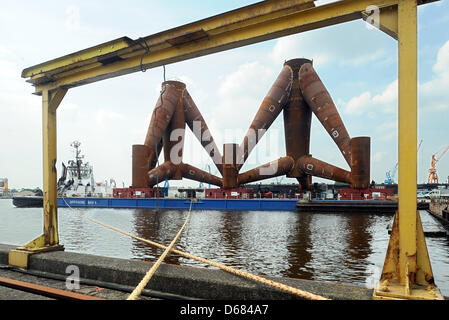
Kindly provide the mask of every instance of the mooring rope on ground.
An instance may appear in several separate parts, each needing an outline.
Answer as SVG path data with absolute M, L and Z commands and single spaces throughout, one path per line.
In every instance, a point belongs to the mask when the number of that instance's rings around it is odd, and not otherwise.
M 224 271 L 264 284 L 278 289 L 298 296 L 310 300 L 330 300 L 326 298 L 297 288 L 296 288 L 277 282 L 243 271 L 212 261 L 172 248 L 171 252 L 185 257 L 191 259 L 216 267 Z M 111 226 L 102 223 L 85 215 L 71 207 L 63 198 L 64 201 L 68 207 L 79 215 L 91 221 L 104 227 L 135 239 L 162 249 L 167 249 L 168 247 L 153 241 L 139 237 Z
M 167 255 L 171 250 L 177 241 L 188 222 L 191 214 L 192 204 L 193 200 L 191 200 L 188 215 L 183 225 L 175 237 L 170 244 L 152 267 L 134 290 L 128 297 L 127 300 L 136 300 L 144 289 L 147 284 L 163 261 Z

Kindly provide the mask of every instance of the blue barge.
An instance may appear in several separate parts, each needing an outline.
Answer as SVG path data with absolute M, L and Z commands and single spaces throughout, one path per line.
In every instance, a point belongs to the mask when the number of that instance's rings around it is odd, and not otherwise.
M 58 207 L 61 208 L 67 207 L 67 203 L 70 207 L 79 208 L 123 208 L 146 209 L 155 209 L 156 207 L 160 209 L 189 209 L 191 200 L 187 198 L 73 198 L 67 197 L 65 198 L 58 198 Z M 192 204 L 192 210 L 270 210 L 274 211 L 279 210 L 284 210 L 295 211 L 298 199 L 269 199 L 265 198 L 259 199 L 207 199 L 196 199 Z
M 249 211 L 253 210 L 260 211 L 294 211 L 317 212 L 360 212 L 383 213 L 394 213 L 398 207 L 398 201 L 358 200 L 323 200 L 301 201 L 294 199 L 260 198 L 256 199 L 225 199 L 199 198 L 192 201 L 192 210 L 222 210 Z M 189 198 L 102 198 L 58 197 L 58 208 L 65 208 L 69 206 L 75 208 L 116 208 L 139 209 L 157 209 L 189 210 L 191 201 Z M 13 197 L 13 204 L 18 207 L 42 207 L 42 197 Z M 418 205 L 418 209 L 423 209 Z

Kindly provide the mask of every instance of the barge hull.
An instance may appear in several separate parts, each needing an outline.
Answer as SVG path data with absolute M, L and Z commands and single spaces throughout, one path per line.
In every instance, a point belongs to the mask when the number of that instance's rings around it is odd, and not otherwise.
M 179 199 L 171 198 L 63 198 L 58 198 L 58 208 L 68 207 L 67 204 L 71 207 L 77 208 L 81 207 L 98 208 L 124 208 L 147 209 L 179 209 L 188 210 L 190 207 L 191 200 L 186 198 Z M 207 199 L 197 199 L 192 204 L 192 210 L 281 210 L 296 211 L 296 199 Z
M 311 200 L 313 201 L 303 202 L 299 201 L 296 206 L 298 211 L 331 213 L 338 212 L 344 212 L 346 213 L 351 212 L 364 213 L 362 212 L 371 213 L 378 213 L 393 214 L 397 211 L 398 207 L 398 201 L 389 201 L 367 200 L 321 200 L 323 201 L 315 200 Z

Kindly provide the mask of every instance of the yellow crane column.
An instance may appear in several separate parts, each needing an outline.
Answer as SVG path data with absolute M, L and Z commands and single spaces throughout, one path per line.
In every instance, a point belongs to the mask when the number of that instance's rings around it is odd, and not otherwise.
M 63 246 L 59 245 L 57 213 L 57 173 L 56 169 L 57 147 L 57 110 L 68 89 L 59 88 L 51 91 L 45 89 L 42 93 L 42 114 L 43 154 L 43 206 L 44 226 L 43 234 L 34 240 L 27 244 L 9 252 L 9 264 L 27 269 L 28 263 L 28 258 L 30 254 L 46 251 L 59 250 L 63 250 Z
M 439 290 L 435 285 L 421 222 L 417 208 L 417 4 L 416 0 L 409 1 L 399 1 L 397 14 L 399 67 L 398 72 L 398 110 L 399 132 L 399 150 L 398 185 L 399 207 L 394 219 L 393 228 L 380 281 L 374 292 L 374 299 L 443 299 Z

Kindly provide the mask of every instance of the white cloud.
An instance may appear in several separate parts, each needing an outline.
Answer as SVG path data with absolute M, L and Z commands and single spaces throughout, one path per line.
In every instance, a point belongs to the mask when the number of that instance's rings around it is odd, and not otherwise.
M 331 56 L 323 50 L 313 50 L 308 44 L 308 40 L 295 35 L 281 38 L 277 41 L 270 54 L 270 58 L 275 62 L 279 63 L 279 61 L 286 61 L 292 59 L 303 57 L 313 60 L 314 65 L 323 66 L 331 60 Z
M 118 125 L 120 120 L 124 117 L 120 114 L 116 112 L 104 109 L 98 109 L 96 113 L 96 123 L 97 127 L 102 128 L 106 128 L 106 127 L 110 128 L 111 125 Z
M 432 69 L 434 72 L 434 77 L 430 80 L 419 85 L 420 108 L 427 113 L 432 112 L 438 112 L 449 109 L 449 90 L 448 92 L 449 84 L 449 40 L 438 50 L 437 59 Z
M 438 74 L 442 75 L 446 75 L 448 74 L 449 66 L 449 39 L 440 49 L 438 52 L 437 56 L 437 60 L 434 66 L 433 67 L 433 71 Z
M 248 63 L 239 66 L 238 69 L 225 76 L 218 91 L 221 97 L 226 98 L 230 96 L 236 97 L 243 96 L 252 96 L 253 94 L 260 93 L 261 83 L 265 83 L 274 74 L 271 70 L 257 61 Z
M 209 106 L 215 110 L 210 118 L 210 122 L 215 129 L 212 133 L 215 137 L 217 130 L 221 133 L 223 138 L 225 130 L 242 129 L 246 131 L 255 115 L 262 101 L 275 79 L 276 74 L 269 68 L 256 61 L 256 62 L 247 63 L 240 65 L 237 69 L 222 77 L 222 80 L 218 89 L 218 98 L 215 105 Z M 220 141 L 223 143 L 228 141 Z
M 350 65 L 356 67 L 358 67 L 365 64 L 374 62 L 379 61 L 384 58 L 386 54 L 385 50 L 381 49 L 379 49 L 371 53 L 372 52 L 370 52 L 355 56 L 351 57 L 351 59 L 346 59 L 342 60 L 342 65 Z
M 418 85 L 418 89 L 419 99 L 418 104 L 421 111 L 425 113 L 434 112 L 438 112 L 449 109 L 449 40 L 438 50 L 437 59 L 432 69 L 434 72 L 432 79 Z M 368 91 L 364 92 L 359 95 L 352 98 L 346 103 L 342 101 L 344 108 L 344 113 L 349 114 L 361 115 L 371 111 L 389 114 L 396 113 L 398 101 L 398 80 L 395 80 L 386 87 L 380 94 L 374 95 Z
M 373 161 L 376 162 L 381 162 L 386 154 L 388 153 L 381 151 L 380 152 L 376 152 L 373 157 Z
M 325 29 L 320 29 L 294 35 L 283 37 L 277 40 L 272 50 L 269 55 L 272 60 L 276 62 L 303 57 L 313 60 L 315 66 L 322 67 L 332 65 L 332 67 L 341 66 L 359 67 L 368 64 L 379 63 L 383 64 L 392 62 L 387 51 L 390 45 L 383 44 L 385 40 L 378 30 L 369 30 L 365 28 L 361 28 L 359 24 L 365 24 L 360 21 L 341 25 L 332 26 Z M 362 38 L 363 40 L 363 45 L 359 45 Z
M 421 110 L 427 112 L 437 112 L 449 109 L 449 78 L 449 40 L 438 50 L 437 59 L 432 69 L 434 74 L 432 79 L 418 85 L 419 102 L 418 105 Z M 353 114 L 360 115 L 372 111 L 386 113 L 393 113 L 397 110 L 398 92 L 398 79 L 386 86 L 386 88 L 380 94 L 374 95 L 368 91 L 364 92 L 357 96 L 351 99 L 346 103 L 342 103 L 345 107 L 344 112 L 348 114 Z
M 390 114 L 395 112 L 397 108 L 397 94 L 398 82 L 399 81 L 395 80 L 386 87 L 384 91 L 379 94 L 375 95 L 368 91 L 364 92 L 358 96 L 351 98 L 348 103 L 342 102 L 343 107 L 344 105 L 344 113 L 349 114 L 360 115 L 369 112 L 373 113 L 378 113 L 378 112 Z

